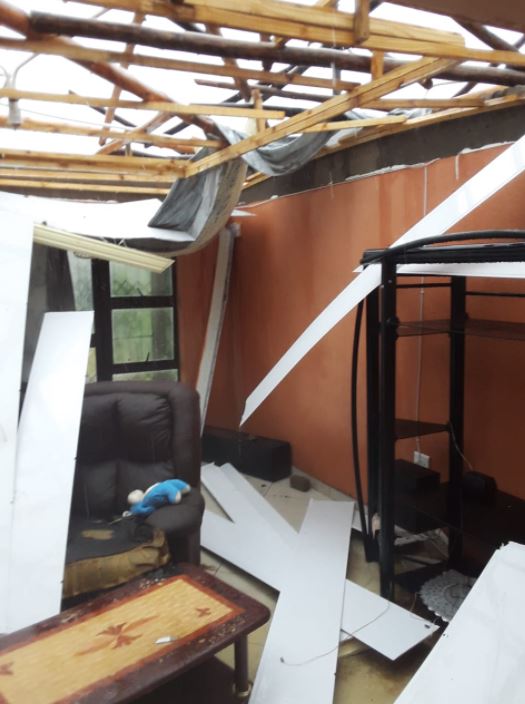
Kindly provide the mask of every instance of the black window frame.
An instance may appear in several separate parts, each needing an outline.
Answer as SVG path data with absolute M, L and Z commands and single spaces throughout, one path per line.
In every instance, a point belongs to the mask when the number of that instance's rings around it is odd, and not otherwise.
M 118 374 L 157 371 L 176 370 L 180 376 L 178 335 L 176 262 L 170 267 L 171 273 L 172 294 L 166 295 L 111 296 L 110 262 L 101 260 L 93 259 L 91 264 L 94 317 L 94 339 L 92 343 L 96 350 L 97 381 L 112 381 L 114 375 Z M 147 360 L 140 362 L 115 363 L 113 357 L 113 331 L 112 314 L 114 310 L 131 309 L 142 309 L 144 308 L 171 308 L 173 312 L 173 358 L 164 360 Z

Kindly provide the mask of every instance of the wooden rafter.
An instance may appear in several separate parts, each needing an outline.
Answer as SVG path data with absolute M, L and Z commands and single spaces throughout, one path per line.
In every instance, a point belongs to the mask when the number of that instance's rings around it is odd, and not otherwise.
M 263 33 L 276 36 L 322 42 L 331 45 L 349 46 L 354 44 L 354 15 L 329 9 L 271 0 L 243 0 L 242 6 L 235 0 L 191 0 L 181 3 L 172 3 L 168 0 L 80 0 L 86 4 L 115 8 L 176 19 Z M 378 42 L 382 45 L 375 48 L 393 51 L 400 50 L 399 40 L 409 46 L 411 41 L 462 45 L 463 40 L 460 34 L 431 29 L 423 27 L 370 18 L 370 43 Z
M 349 90 L 355 87 L 354 83 L 341 80 L 336 81 L 299 74 L 287 74 L 278 72 L 260 71 L 251 69 L 228 67 L 195 61 L 187 61 L 141 54 L 136 54 L 128 57 L 129 64 L 146 67 L 158 68 L 204 75 L 231 77 L 239 77 L 245 80 L 255 80 L 281 85 L 298 85 L 319 88 Z M 0 48 L 4 48 L 18 51 L 49 55 L 62 56 L 66 58 L 77 60 L 113 63 L 120 63 L 125 59 L 124 52 L 102 50 L 78 46 L 59 46 L 53 41 L 44 39 L 40 40 L 21 40 L 12 38 L 0 37 Z
M 37 181 L 58 181 L 63 182 L 66 177 L 68 181 L 88 183 L 103 183 L 107 186 L 127 184 L 131 186 L 139 186 L 151 183 L 160 188 L 164 186 L 167 187 L 172 184 L 174 178 L 160 174 L 140 173 L 140 175 L 113 172 L 99 173 L 92 171 L 74 171 L 70 166 L 65 177 L 63 169 L 32 168 L 24 167 L 17 163 L 15 166 L 5 167 L 0 167 L 0 177 L 7 179 L 23 179 Z
M 72 60 L 102 78 L 144 100 L 151 100 L 172 101 L 169 97 L 162 93 L 154 90 L 124 70 L 103 62 L 77 59 Z M 61 37 L 54 37 L 50 38 L 37 32 L 31 28 L 28 15 L 23 11 L 5 0 L 0 0 L 0 24 L 4 25 L 26 37 L 30 36 L 35 39 L 47 39 L 58 47 L 76 47 L 75 42 Z M 215 133 L 215 125 L 210 121 L 198 116 L 183 116 L 183 119 L 202 128 L 206 132 Z
M 122 185 L 109 185 L 95 184 L 87 182 L 71 182 L 67 180 L 55 181 L 16 179 L 0 177 L 0 188 L 27 190 L 41 190 L 74 191 L 84 194 L 88 192 L 111 194 L 124 194 L 135 195 L 164 196 L 169 192 L 169 187 L 140 186 Z
M 123 51 L 126 57 L 120 64 L 122 68 L 129 68 L 129 58 L 133 53 L 136 46 L 132 44 L 128 44 Z M 104 116 L 104 126 L 108 131 L 114 118 L 115 108 L 113 107 L 109 107 Z M 113 86 L 112 94 L 111 96 L 113 100 L 117 100 L 120 96 L 122 89 L 118 86 Z M 133 19 L 134 23 L 140 24 L 145 20 L 145 15 L 141 13 L 135 13 Z M 99 138 L 99 144 L 102 146 L 105 142 L 108 135 L 103 133 Z
M 23 165 L 33 167 L 37 166 L 67 169 L 72 168 L 89 171 L 111 173 L 115 172 L 139 175 L 143 173 L 150 174 L 161 174 L 175 178 L 184 176 L 188 165 L 183 161 L 175 159 L 152 157 L 138 157 L 107 155 L 100 155 L 90 156 L 78 154 L 59 154 L 51 152 L 43 152 L 31 150 L 19 150 L 0 148 L 0 166 L 9 164 L 16 165 Z
M 171 115 L 220 115 L 229 117 L 279 119 L 284 117 L 284 112 L 267 108 L 262 108 L 201 105 L 185 105 L 173 102 L 125 100 L 73 94 L 60 94 L 4 88 L 0 90 L 0 97 L 11 98 L 19 100 L 23 99 L 57 103 L 118 108 L 135 108 L 141 110 L 152 110 L 156 112 L 165 112 Z
M 358 87 L 348 94 L 334 97 L 318 106 L 288 119 L 276 126 L 270 127 L 252 136 L 189 165 L 185 175 L 190 176 L 242 155 L 258 147 L 263 146 L 288 135 L 301 132 L 310 127 L 320 122 L 329 120 L 352 108 L 359 106 L 368 99 L 377 99 L 405 85 L 418 81 L 422 78 L 432 75 L 442 69 L 448 62 L 443 59 L 424 59 L 413 63 L 408 67 L 394 70 L 377 80 L 363 86 Z
M 196 33 L 177 33 L 120 23 L 95 21 L 41 13 L 31 13 L 30 24 L 35 31 L 134 43 L 163 49 L 190 50 L 236 58 L 240 57 L 261 59 L 275 51 L 275 47 L 252 43 L 229 40 Z M 359 46 L 374 50 L 398 52 L 453 60 L 501 63 L 519 67 L 525 67 L 525 55 L 513 51 L 481 50 L 466 47 L 461 44 L 432 42 L 421 39 L 375 38 L 371 36 Z M 343 67 L 345 53 L 334 51 L 335 56 L 329 66 L 337 59 L 336 67 Z M 321 55 L 329 50 L 308 50 Z M 353 36 L 341 44 L 354 44 Z M 286 48 L 279 51 L 295 52 L 295 49 Z M 175 10 L 181 5 L 172 5 Z M 261 17 L 253 17 L 256 22 Z M 115 3 L 121 0 L 110 0 Z
M 92 137 L 99 137 L 104 136 L 109 138 L 121 140 L 125 143 L 135 142 L 173 149 L 182 153 L 193 154 L 196 147 L 219 147 L 223 144 L 217 140 L 188 140 L 167 136 L 149 134 L 139 130 L 119 131 L 109 130 L 103 127 L 87 127 L 75 124 L 69 124 L 65 122 L 45 121 L 28 118 L 23 118 L 21 123 L 16 126 L 18 130 L 55 134 Z M 13 129 L 7 116 L 0 115 L 0 129 Z

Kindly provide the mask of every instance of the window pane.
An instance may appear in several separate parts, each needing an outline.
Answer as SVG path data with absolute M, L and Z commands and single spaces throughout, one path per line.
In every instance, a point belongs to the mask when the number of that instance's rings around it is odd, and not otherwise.
M 90 348 L 89 353 L 88 360 L 88 364 L 86 376 L 86 382 L 88 383 L 97 382 L 96 361 L 96 352 L 95 348 Z
M 110 266 L 111 294 L 114 297 L 160 295 L 172 295 L 172 277 L 170 268 L 160 274 L 156 274 L 140 268 L 132 267 L 128 265 L 113 262 Z
M 173 308 L 145 308 L 143 309 L 124 309 L 112 311 L 113 339 L 113 363 L 139 362 L 170 359 L 174 359 L 174 335 Z
M 173 369 L 171 370 L 162 370 L 142 372 L 137 372 L 114 374 L 113 376 L 113 380 L 118 381 L 130 380 L 135 381 L 146 381 L 159 380 L 178 381 L 178 369 Z
M 68 258 L 73 286 L 76 310 L 93 310 L 92 280 L 91 273 L 91 259 L 76 256 L 73 252 L 68 252 Z

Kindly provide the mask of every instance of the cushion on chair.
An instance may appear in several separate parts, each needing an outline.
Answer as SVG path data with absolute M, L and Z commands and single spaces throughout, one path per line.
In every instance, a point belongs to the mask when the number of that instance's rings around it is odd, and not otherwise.
M 128 519 L 114 523 L 75 518 L 70 524 L 63 587 L 63 599 L 116 586 L 124 583 L 137 576 L 165 565 L 171 558 L 164 533 L 133 519 Z

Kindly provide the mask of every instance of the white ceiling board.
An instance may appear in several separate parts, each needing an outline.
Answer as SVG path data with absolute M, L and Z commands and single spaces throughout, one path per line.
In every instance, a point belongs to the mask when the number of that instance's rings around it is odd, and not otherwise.
M 6 631 L 6 614 L 12 503 L 15 481 L 16 441 L 19 411 L 22 364 L 33 234 L 33 222 L 27 215 L 1 210 L 0 215 L 0 260 L 1 264 L 0 285 L 0 346 L 2 357 L 0 368 L 0 634 Z
M 523 667 L 525 650 L 525 546 L 511 543 L 496 551 L 442 636 L 420 668 L 397 700 L 395 704 L 463 704 L 470 701 L 479 704 L 520 704 L 524 701 L 525 679 Z
M 251 704 L 285 704 L 296 702 L 303 704 L 330 704 L 333 699 L 345 578 L 354 506 L 353 502 L 331 502 L 311 500 L 297 542 L 294 558 L 293 569 L 289 569 L 275 610 L 250 699 Z
M 525 263 L 521 262 L 487 262 L 485 263 L 453 264 L 415 264 L 405 265 L 398 267 L 398 274 L 412 274 L 446 276 L 461 276 L 495 278 L 502 278 L 521 279 L 525 278 Z
M 206 511 L 202 534 L 203 546 L 278 590 L 286 584 L 285 578 L 296 555 L 299 534 L 263 496 L 230 463 L 219 467 L 210 464 L 203 466 L 201 476 L 204 485 L 235 523 Z M 356 584 L 346 579 L 344 610 L 341 627 L 349 632 L 341 634 L 343 641 L 351 632 L 357 639 L 393 660 L 428 637 L 436 628 L 431 623 L 392 603 Z M 286 545 L 289 550 L 283 558 L 279 553 Z M 341 502 L 326 500 L 327 507 Z M 357 512 L 354 511 L 354 524 Z
M 35 224 L 40 224 L 81 235 L 122 240 L 149 238 L 172 242 L 192 242 L 193 238 L 188 233 L 169 229 L 150 227 L 147 224 L 160 207 L 161 201 L 154 199 L 139 200 L 122 203 L 112 203 L 71 201 L 33 196 L 24 196 L 0 191 L 0 207 L 30 213 Z
M 212 464 L 202 467 L 201 474 L 202 482 L 226 512 L 235 521 L 243 521 L 247 523 L 253 520 L 263 520 L 266 526 L 279 536 L 279 539 L 294 548 L 298 533 L 286 520 L 250 483 L 247 479 L 230 464 L 219 466 Z
M 13 510 L 8 603 L 8 632 L 13 631 L 52 616 L 60 611 L 63 575 L 71 498 L 82 403 L 93 316 L 93 312 L 65 312 L 45 314 L 30 375 L 18 432 L 15 497 Z
M 418 239 L 443 234 L 524 171 L 525 167 L 525 136 L 510 146 L 426 215 L 390 246 L 393 246 Z M 290 347 L 247 398 L 241 422 L 243 424 L 276 387 L 311 349 L 373 290 L 380 285 L 381 271 L 379 265 L 371 265 L 359 274 L 317 317 Z
M 344 609 L 341 627 L 345 633 L 354 637 L 392 660 L 396 659 L 436 631 L 438 626 L 427 621 L 399 606 L 347 580 L 345 590 Z

